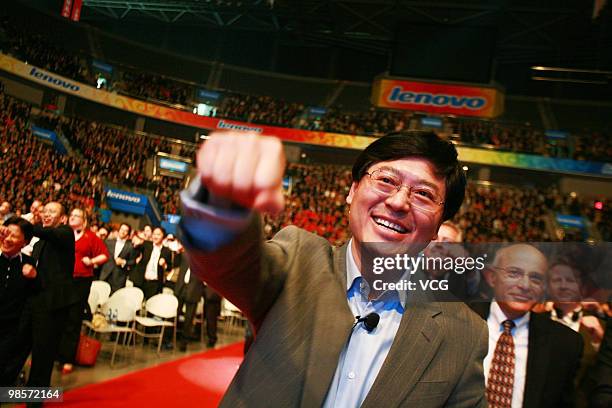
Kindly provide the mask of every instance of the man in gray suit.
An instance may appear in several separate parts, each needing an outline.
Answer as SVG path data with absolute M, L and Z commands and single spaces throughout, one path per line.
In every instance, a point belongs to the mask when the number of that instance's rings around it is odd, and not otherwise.
M 453 145 L 426 131 L 388 135 L 375 141 L 360 154 L 352 169 L 353 182 L 346 200 L 350 207 L 348 218 L 353 238 L 342 248 L 332 247 L 327 240 L 295 227 L 284 228 L 270 241 L 263 242 L 259 212 L 280 212 L 283 208 L 282 180 L 285 164 L 282 144 L 277 139 L 251 134 L 229 132 L 212 134 L 196 156 L 199 176 L 181 196 L 185 210 L 181 228 L 193 272 L 244 312 L 255 329 L 257 337 L 220 405 L 226 407 L 454 407 L 486 407 L 482 363 L 487 350 L 487 329 L 485 324 L 462 303 L 424 302 L 427 294 L 377 288 L 372 270 L 366 267 L 363 245 L 367 243 L 391 243 L 415 256 L 435 237 L 442 222 L 453 217 L 463 201 L 466 181 Z M 369 316 L 365 321 L 355 316 Z
M 105 243 L 111 257 L 104 265 L 100 273 L 100 280 L 108 281 L 111 286 L 111 294 L 125 286 L 130 268 L 134 265 L 137 257 L 137 253 L 133 248 L 130 238 L 131 229 L 130 225 L 123 223 L 119 229 L 117 239 L 106 240 Z

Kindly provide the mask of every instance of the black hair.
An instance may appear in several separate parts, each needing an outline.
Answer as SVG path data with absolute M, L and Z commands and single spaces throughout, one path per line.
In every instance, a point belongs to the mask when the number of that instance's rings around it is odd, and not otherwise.
M 458 159 L 458 152 L 452 143 L 441 138 L 431 131 L 403 131 L 388 134 L 376 140 L 360 153 L 352 168 L 352 177 L 354 182 L 359 182 L 371 166 L 378 162 L 394 160 L 409 157 L 424 158 L 432 163 L 438 176 L 444 177 L 446 186 L 446 195 L 444 201 L 443 221 L 451 219 L 458 211 L 465 198 L 466 176 Z
M 131 225 L 125 222 L 124 222 L 120 224 L 120 228 L 125 225 L 126 226 L 128 227 L 128 234 L 131 234 L 132 230 L 132 229 Z
M 24 219 L 18 216 L 11 216 L 5 221 L 3 225 L 6 226 L 13 225 L 17 225 L 21 230 L 24 236 L 25 242 L 26 244 L 30 242 L 33 236 L 33 227 L 31 223 Z
M 158 229 L 161 230 L 164 237 L 166 236 L 166 232 L 164 228 L 160 226 L 156 226 L 158 227 L 154 227 L 152 231 L 154 232 L 154 231 Z

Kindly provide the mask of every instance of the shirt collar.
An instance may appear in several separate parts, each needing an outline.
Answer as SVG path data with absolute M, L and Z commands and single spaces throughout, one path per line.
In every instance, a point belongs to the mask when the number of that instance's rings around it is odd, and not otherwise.
M 4 257 L 5 259 L 12 260 L 18 257 L 19 257 L 20 261 L 22 258 L 22 253 L 20 252 L 17 253 L 11 257 L 6 256 L 0 249 L 0 256 Z
M 491 304 L 490 313 L 489 317 L 493 319 L 492 322 L 502 331 L 502 323 L 508 319 L 505 314 L 501 309 L 498 303 L 494 299 Z M 521 329 L 529 324 L 530 318 L 530 312 L 528 312 L 519 318 L 513 320 L 516 328 L 512 330 L 517 330 Z
M 352 237 L 347 246 L 347 254 L 346 258 L 347 262 L 347 279 L 346 284 L 347 296 L 350 297 L 350 294 L 355 291 L 360 292 L 367 297 L 370 289 L 367 281 L 363 277 L 354 259 L 352 249 Z M 403 290 L 387 290 L 381 294 L 377 300 L 399 301 L 403 310 L 405 308 L 407 297 L 407 291 Z M 400 279 L 401 280 L 409 280 L 411 275 L 408 269 Z M 361 285 L 363 281 L 364 286 L 362 289 Z

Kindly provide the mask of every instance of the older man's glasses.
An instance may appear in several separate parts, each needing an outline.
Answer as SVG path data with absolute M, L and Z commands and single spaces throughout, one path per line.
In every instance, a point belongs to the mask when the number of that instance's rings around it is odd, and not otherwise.
M 405 186 L 408 190 L 408 201 L 411 206 L 427 212 L 436 212 L 444 202 L 440 200 L 436 192 L 431 187 L 425 186 L 412 186 L 404 185 L 398 177 L 390 172 L 382 169 L 378 169 L 368 173 L 365 173 L 369 178 L 372 189 L 381 195 L 388 197 L 398 192 Z
M 526 276 L 528 280 L 529 286 L 537 288 L 543 288 L 545 285 L 545 280 L 543 275 L 534 272 L 530 274 L 519 268 L 511 267 L 504 268 L 497 267 L 495 269 L 501 272 L 507 281 L 514 282 L 524 281 Z

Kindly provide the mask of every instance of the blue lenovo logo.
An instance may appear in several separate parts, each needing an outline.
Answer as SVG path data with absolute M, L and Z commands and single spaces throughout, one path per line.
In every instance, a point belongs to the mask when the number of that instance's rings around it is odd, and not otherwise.
M 45 81 L 50 83 L 76 92 L 80 90 L 80 86 L 73 84 L 62 79 L 40 71 L 36 68 L 34 66 L 30 72 L 30 76 L 40 80 Z
M 392 90 L 388 98 L 389 102 L 394 102 L 427 105 L 441 107 L 464 108 L 475 110 L 481 109 L 486 105 L 487 101 L 485 98 L 479 97 L 470 97 L 453 95 L 439 94 L 434 94 L 423 92 L 420 93 L 403 90 L 401 86 L 395 86 Z

